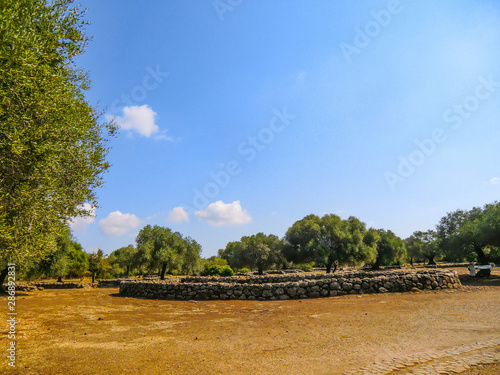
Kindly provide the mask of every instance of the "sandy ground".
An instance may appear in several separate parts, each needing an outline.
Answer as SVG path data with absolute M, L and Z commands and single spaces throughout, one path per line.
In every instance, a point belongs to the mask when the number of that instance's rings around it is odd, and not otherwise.
M 457 291 L 434 291 L 400 294 L 353 295 L 318 299 L 278 301 L 207 301 L 193 302 L 135 299 L 117 296 L 118 289 L 45 290 L 17 295 L 16 368 L 8 368 L 5 353 L 0 361 L 0 373 L 19 374 L 237 374 L 341 374 L 379 361 L 500 338 L 500 272 L 497 268 L 492 279 L 476 282 L 463 278 L 464 287 Z M 498 364 L 476 368 L 464 374 L 488 375 L 500 373 Z M 2 328 L 0 346 L 4 354 L 8 346 L 6 323 Z M 0 299 L 2 316 L 7 317 L 7 299 L 4 295 Z M 467 269 L 457 269 L 464 274 Z

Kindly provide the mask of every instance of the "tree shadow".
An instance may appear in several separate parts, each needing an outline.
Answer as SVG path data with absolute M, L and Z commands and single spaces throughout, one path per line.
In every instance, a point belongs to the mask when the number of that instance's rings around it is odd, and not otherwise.
M 493 286 L 495 287 L 500 286 L 500 276 L 496 275 L 492 275 L 489 277 L 476 277 L 468 275 L 459 275 L 460 280 L 463 286 Z

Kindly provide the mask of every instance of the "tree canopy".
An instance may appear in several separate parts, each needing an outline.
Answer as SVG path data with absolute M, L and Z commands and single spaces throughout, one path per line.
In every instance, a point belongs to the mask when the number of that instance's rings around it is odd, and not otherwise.
M 109 258 L 108 256 L 109 261 L 112 266 L 117 266 L 121 269 L 124 269 L 127 277 L 129 277 L 130 273 L 136 265 L 137 259 L 137 255 L 136 257 L 137 251 L 132 244 L 127 246 L 120 248 L 110 253 Z
M 381 266 L 387 266 L 397 264 L 402 265 L 406 260 L 407 256 L 407 252 L 406 248 L 405 243 L 401 238 L 395 235 L 392 231 L 388 230 L 379 229 L 377 232 L 380 238 L 377 243 L 377 253 L 376 260 L 374 264 L 375 270 Z
M 267 235 L 263 233 L 258 233 L 255 235 L 242 237 L 240 241 L 230 242 L 224 250 L 219 250 L 219 256 L 227 261 L 231 267 L 239 269 L 245 267 L 253 269 L 257 269 L 258 273 L 262 274 L 264 270 L 272 267 L 281 266 L 285 260 L 282 254 L 282 242 L 276 235 Z
M 195 269 L 200 257 L 201 251 L 201 247 L 196 241 L 189 237 L 184 238 L 179 232 L 173 232 L 170 228 L 164 227 L 147 225 L 140 230 L 136 238 L 137 252 L 136 258 L 139 264 L 146 264 L 146 267 L 151 270 L 155 269 L 159 269 L 161 279 L 164 279 L 167 271 L 180 270 L 186 273 L 192 272 Z
M 58 277 L 58 281 L 62 281 L 62 278 L 66 276 L 83 278 L 88 266 L 88 255 L 82 250 L 82 246 L 74 239 L 69 228 L 67 226 L 62 233 L 56 237 L 56 249 L 48 254 L 44 257 L 31 264 L 31 268 L 25 269 L 25 275 L 30 278 L 35 277 L 39 277 L 43 275 L 47 277 Z
M 65 225 L 72 217 L 91 215 L 90 211 L 82 204 L 96 205 L 96 189 L 103 184 L 103 174 L 109 167 L 107 161 L 106 132 L 111 135 L 115 129 L 112 124 L 100 123 L 98 112 L 85 100 L 84 93 L 89 87 L 89 78 L 74 62 L 75 57 L 83 53 L 88 41 L 84 31 L 86 23 L 83 19 L 83 12 L 77 7 L 72 7 L 70 0 L 5 0 L 0 3 L 0 247 L 0 262 L 3 267 L 9 260 L 26 266 L 30 263 L 57 249 L 56 237 L 64 231 Z
M 366 225 L 356 218 L 351 216 L 346 220 L 342 220 L 338 215 L 330 214 L 320 218 L 315 215 L 309 215 L 293 224 L 286 233 L 284 249 L 286 258 L 291 261 L 307 262 L 312 261 L 325 265 L 328 274 L 334 265 L 334 272 L 338 265 L 360 265 L 375 261 L 376 253 L 376 246 L 379 236 L 374 229 L 367 230 Z
M 469 211 L 464 211 L 460 210 L 449 213 L 443 217 L 437 227 L 437 231 L 439 239 L 439 247 L 447 254 L 452 257 L 461 259 L 476 260 L 482 264 L 488 264 L 488 254 L 492 248 L 500 246 L 500 203 L 496 202 L 495 203 L 486 205 L 482 208 L 476 207 Z
M 405 241 L 408 249 L 409 254 L 414 258 L 424 257 L 428 259 L 428 265 L 435 265 L 435 259 L 440 258 L 443 254 L 443 250 L 439 247 L 438 236 L 435 230 L 429 230 L 424 232 L 422 231 L 416 231 Z

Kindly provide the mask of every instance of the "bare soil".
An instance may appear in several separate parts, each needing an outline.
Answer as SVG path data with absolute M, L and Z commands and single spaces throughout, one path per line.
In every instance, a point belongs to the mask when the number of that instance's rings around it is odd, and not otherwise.
M 355 295 L 315 299 L 278 301 L 172 301 L 125 298 L 118 296 L 118 289 L 48 290 L 17 294 L 16 368 L 8 368 L 6 354 L 0 360 L 0 374 L 117 374 L 341 374 L 379 361 L 500 338 L 500 271 L 496 268 L 491 279 L 475 280 L 465 276 L 467 269 L 458 269 L 464 286 L 458 290 L 395 294 Z M 478 367 L 464 374 L 484 375 L 499 374 L 499 364 Z M 7 324 L 3 324 L 0 339 L 0 347 L 5 354 L 8 347 Z M 0 299 L 2 316 L 7 317 L 7 300 L 4 295 Z

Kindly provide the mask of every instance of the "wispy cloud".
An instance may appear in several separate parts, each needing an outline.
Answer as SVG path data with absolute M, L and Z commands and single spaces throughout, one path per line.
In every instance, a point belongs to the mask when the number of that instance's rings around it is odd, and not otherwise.
M 222 201 L 218 201 L 210 204 L 206 209 L 197 211 L 195 212 L 195 216 L 200 219 L 207 221 L 210 225 L 217 226 L 242 225 L 243 224 L 250 223 L 252 220 L 247 211 L 242 209 L 240 201 L 236 201 L 226 204 Z
M 495 185 L 500 184 L 500 179 L 499 177 L 495 177 L 491 179 L 490 178 L 490 183 Z

